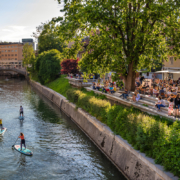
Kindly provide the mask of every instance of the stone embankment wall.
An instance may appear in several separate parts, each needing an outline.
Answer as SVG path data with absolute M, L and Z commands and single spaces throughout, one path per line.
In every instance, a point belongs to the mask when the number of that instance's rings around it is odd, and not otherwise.
M 55 104 L 73 120 L 80 128 L 95 144 L 110 160 L 128 179 L 133 180 L 178 180 L 178 177 L 175 177 L 172 173 L 163 171 L 163 167 L 155 164 L 153 159 L 146 157 L 145 154 L 135 150 L 133 148 L 130 144 L 119 136 L 114 134 L 107 126 L 99 121 L 94 117 L 90 115 L 81 108 L 76 109 L 76 105 L 69 102 L 65 97 L 54 91 L 34 81 L 30 81 L 30 84 L 51 101 Z

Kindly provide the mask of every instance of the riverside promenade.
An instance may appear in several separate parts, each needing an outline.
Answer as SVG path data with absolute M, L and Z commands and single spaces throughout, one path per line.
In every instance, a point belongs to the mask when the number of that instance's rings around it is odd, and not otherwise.
M 141 98 L 138 102 L 133 102 L 132 99 L 134 92 L 130 92 L 129 96 L 128 96 L 127 100 L 120 98 L 120 96 L 123 92 L 124 91 L 119 91 L 115 93 L 111 94 L 107 93 L 103 93 L 102 91 L 95 90 L 91 87 L 92 83 L 92 80 L 89 81 L 91 82 L 83 82 L 83 80 L 81 80 L 73 78 L 66 78 L 69 79 L 70 84 L 77 87 L 83 87 L 88 91 L 94 91 L 94 93 L 99 94 L 105 95 L 110 102 L 113 103 L 117 103 L 122 104 L 126 106 L 132 106 L 136 108 L 142 110 L 140 111 L 146 112 L 149 114 L 155 115 L 159 115 L 160 117 L 164 117 L 172 120 L 173 121 L 180 120 L 177 118 L 172 117 L 174 116 L 168 116 L 168 107 L 161 107 L 162 112 L 157 111 L 156 107 L 155 109 L 155 104 L 158 100 L 158 98 L 152 97 L 154 96 L 140 94 Z M 168 106 L 168 101 L 165 100 L 166 106 Z

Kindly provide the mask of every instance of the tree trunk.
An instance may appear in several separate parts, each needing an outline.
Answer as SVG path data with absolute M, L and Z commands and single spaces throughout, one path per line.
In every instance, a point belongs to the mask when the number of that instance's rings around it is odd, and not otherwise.
M 135 70 L 133 66 L 133 62 L 131 62 L 128 66 L 128 73 L 126 77 L 124 77 L 125 83 L 125 88 L 129 91 L 135 91 L 135 82 L 136 74 Z

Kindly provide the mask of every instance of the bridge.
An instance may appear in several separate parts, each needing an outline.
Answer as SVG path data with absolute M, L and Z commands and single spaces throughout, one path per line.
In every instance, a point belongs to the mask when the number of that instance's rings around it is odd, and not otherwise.
M 12 71 L 25 76 L 26 78 L 28 76 L 28 72 L 23 68 L 20 69 L 16 68 L 4 68 L 0 67 L 0 72 L 3 71 Z

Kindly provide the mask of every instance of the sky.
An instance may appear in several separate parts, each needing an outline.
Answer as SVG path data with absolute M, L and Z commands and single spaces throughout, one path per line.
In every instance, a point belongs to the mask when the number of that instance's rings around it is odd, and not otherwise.
M 61 10 L 62 6 L 60 6 L 56 0 L 0 0 L 0 41 L 17 42 L 22 41 L 22 38 L 33 38 L 31 33 L 35 32 L 37 26 L 41 24 L 41 22 L 46 22 L 54 17 L 62 16 L 62 13 L 60 13 L 60 8 Z

